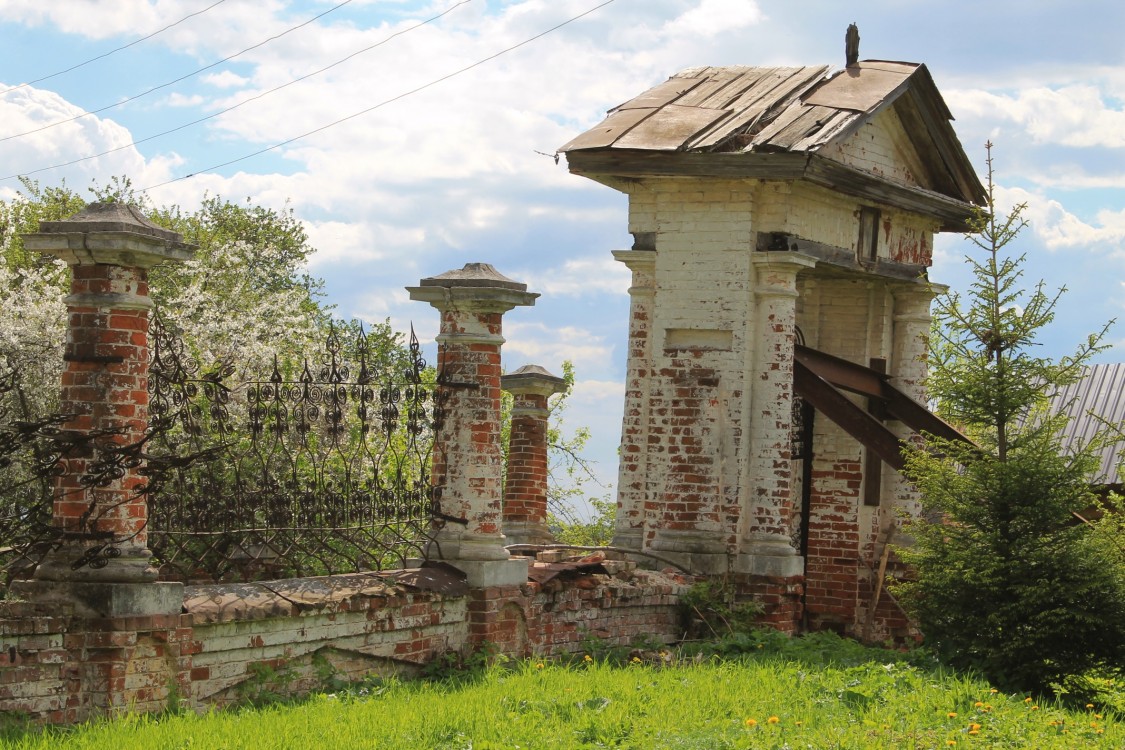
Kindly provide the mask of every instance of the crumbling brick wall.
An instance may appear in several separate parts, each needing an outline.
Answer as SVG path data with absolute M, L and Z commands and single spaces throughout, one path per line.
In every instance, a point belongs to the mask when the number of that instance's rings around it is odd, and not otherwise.
M 0 602 L 0 710 L 46 723 L 74 723 L 121 711 L 158 712 L 180 702 L 198 711 L 271 695 L 297 695 L 324 688 L 332 680 L 351 681 L 375 674 L 411 676 L 447 652 L 467 653 L 489 642 L 504 655 L 549 657 L 580 653 L 588 637 L 613 645 L 627 645 L 639 640 L 672 642 L 680 636 L 676 603 L 685 586 L 661 574 L 634 570 L 622 563 L 617 576 L 586 573 L 523 586 L 460 590 L 452 594 L 409 586 L 372 574 L 240 584 L 187 587 L 184 614 L 149 617 L 96 618 L 28 602 Z

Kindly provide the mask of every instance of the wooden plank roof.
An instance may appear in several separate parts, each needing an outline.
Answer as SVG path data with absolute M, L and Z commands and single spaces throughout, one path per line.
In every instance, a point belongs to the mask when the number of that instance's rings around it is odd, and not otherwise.
M 924 163 L 931 183 L 922 189 L 962 204 L 962 214 L 968 204 L 984 202 L 984 190 L 949 121 L 953 119 L 924 64 L 867 60 L 830 75 L 828 66 L 776 67 L 703 67 L 684 70 L 657 86 L 610 110 L 605 121 L 562 146 L 574 171 L 592 175 L 589 165 L 606 165 L 607 159 L 594 156 L 595 151 L 619 151 L 618 162 L 633 159 L 624 152 L 636 153 L 814 154 L 829 144 L 840 142 L 887 107 L 893 107 L 908 126 L 907 131 Z M 749 170 L 760 172 L 753 159 L 744 159 Z

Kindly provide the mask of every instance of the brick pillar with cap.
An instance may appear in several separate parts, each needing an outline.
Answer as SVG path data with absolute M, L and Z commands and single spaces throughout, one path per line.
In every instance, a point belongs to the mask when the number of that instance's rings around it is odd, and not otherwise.
M 72 673 L 75 688 L 59 710 L 72 717 L 159 710 L 167 706 L 175 691 L 190 695 L 191 651 L 182 648 L 190 639 L 190 630 L 182 627 L 183 583 L 159 582 L 147 543 L 147 497 L 139 490 L 144 480 L 135 461 L 105 463 L 114 450 L 138 444 L 148 427 L 149 308 L 148 269 L 157 263 L 188 260 L 193 250 L 179 234 L 154 225 L 135 208 L 119 204 L 95 203 L 66 220 L 42 222 L 38 233 L 24 236 L 27 249 L 66 260 L 72 272 L 61 394 L 61 412 L 74 415 L 61 429 L 75 435 L 103 434 L 92 447 L 65 458 L 55 490 L 51 523 L 61 533 L 60 542 L 39 564 L 32 580 L 12 582 L 11 594 L 28 601 L 53 605 L 72 618 L 65 645 L 76 668 Z M 100 474 L 101 481 L 90 483 L 90 474 Z
M 25 236 L 25 246 L 30 250 L 65 260 L 72 269 L 71 293 L 66 299 L 68 313 L 60 412 L 75 415 L 61 429 L 77 433 L 106 431 L 105 443 L 127 446 L 140 442 L 148 426 L 148 336 L 149 308 L 148 269 L 157 263 L 190 259 L 193 248 L 182 241 L 181 235 L 153 224 L 134 207 L 113 203 L 94 203 L 67 220 L 42 222 L 38 233 Z M 151 553 L 147 546 L 147 501 L 137 489 L 144 481 L 136 466 L 125 464 L 95 487 L 81 481 L 107 453 L 92 449 L 66 460 L 56 486 L 52 522 L 63 534 L 62 543 L 45 558 L 34 573 L 38 581 L 120 583 L 154 582 L 158 572 L 150 565 Z
M 539 294 L 526 292 L 526 285 L 507 278 L 485 263 L 468 263 L 461 269 L 422 279 L 419 286 L 407 288 L 412 300 L 427 302 L 439 311 L 441 320 L 438 342 L 438 370 L 443 382 L 438 386 L 444 399 L 444 419 L 435 436 L 434 483 L 439 488 L 443 515 L 465 519 L 463 524 L 448 519 L 435 536 L 432 553 L 467 572 L 472 586 L 495 586 L 526 582 L 527 561 L 512 559 L 504 547 L 507 542 L 502 530 L 503 476 L 500 421 L 502 321 L 504 313 L 518 306 L 532 306 Z
M 502 388 L 513 395 L 507 469 L 504 488 L 503 529 L 511 544 L 545 544 L 554 540 L 547 526 L 548 446 L 548 397 L 566 391 L 565 379 L 553 375 L 538 365 L 527 365 L 501 378 Z

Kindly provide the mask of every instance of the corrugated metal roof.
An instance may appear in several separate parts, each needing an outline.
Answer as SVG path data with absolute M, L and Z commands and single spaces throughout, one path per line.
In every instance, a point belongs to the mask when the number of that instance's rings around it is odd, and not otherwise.
M 1125 363 L 1095 365 L 1088 367 L 1083 378 L 1061 390 L 1052 397 L 1050 405 L 1052 413 L 1064 413 L 1069 419 L 1069 424 L 1060 436 L 1064 449 L 1075 449 L 1090 442 L 1103 427 L 1103 421 L 1116 425 L 1125 424 Z M 1122 484 L 1122 479 L 1117 466 L 1123 457 L 1121 446 L 1109 445 L 1099 452 L 1100 464 L 1096 475 L 1092 480 L 1094 484 Z

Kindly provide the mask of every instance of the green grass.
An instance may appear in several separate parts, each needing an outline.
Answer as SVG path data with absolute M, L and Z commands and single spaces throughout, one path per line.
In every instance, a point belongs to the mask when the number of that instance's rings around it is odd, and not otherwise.
M 658 656 L 620 664 L 594 659 L 568 663 L 522 662 L 438 681 L 387 682 L 333 695 L 318 695 L 304 702 L 198 716 L 190 714 L 128 718 L 65 730 L 9 735 L 0 748 L 104 748 L 111 750 L 278 748 L 378 749 L 615 748 L 672 749 L 781 748 L 1028 748 L 1125 747 L 1125 722 L 1096 708 L 1073 711 L 1018 695 L 995 694 L 983 680 L 946 673 L 917 657 L 851 646 L 831 637 L 803 638 L 779 649 L 772 638 L 725 647 L 736 652 L 750 644 L 753 652 L 728 659 L 699 655 L 677 659 Z

